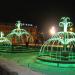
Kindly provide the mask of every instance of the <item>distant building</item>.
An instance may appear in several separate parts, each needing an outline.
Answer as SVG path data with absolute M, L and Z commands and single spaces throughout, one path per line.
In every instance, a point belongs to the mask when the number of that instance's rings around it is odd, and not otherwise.
M 37 26 L 30 24 L 25 24 L 25 29 L 29 32 L 30 32 L 33 37 L 33 39 L 37 39 L 37 34 L 38 30 L 37 32 Z
M 10 24 L 9 22 L 9 24 L 5 23 L 0 23 L 0 31 L 4 32 L 5 35 L 9 34 L 14 27 L 14 24 Z

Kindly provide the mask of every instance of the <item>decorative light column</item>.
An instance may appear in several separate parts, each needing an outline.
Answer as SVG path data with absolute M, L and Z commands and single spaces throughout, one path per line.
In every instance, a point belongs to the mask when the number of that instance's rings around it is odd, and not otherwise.
M 61 19 L 61 23 L 60 21 L 59 26 L 64 28 L 64 46 L 63 44 L 64 48 L 64 51 L 66 51 L 67 46 L 67 42 L 66 44 L 67 40 L 67 35 L 68 37 L 67 32 L 67 28 L 71 26 L 72 26 L 72 22 L 70 22 L 70 18 L 68 17 L 62 17 Z

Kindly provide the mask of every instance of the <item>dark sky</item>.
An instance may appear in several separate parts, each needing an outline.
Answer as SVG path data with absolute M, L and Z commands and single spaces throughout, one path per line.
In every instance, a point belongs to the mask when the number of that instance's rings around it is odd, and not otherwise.
M 29 0 L 25 1 L 27 0 L 21 1 L 23 0 L 13 1 L 9 0 L 11 1 L 9 1 L 5 0 L 7 1 L 0 2 L 0 21 L 7 22 L 15 22 L 17 20 L 21 20 L 27 22 L 36 24 L 40 24 L 48 20 L 48 21 L 52 19 L 56 19 L 54 20 L 58 19 L 63 16 L 67 16 L 71 17 L 72 21 L 75 22 L 74 20 L 75 18 L 75 3 L 71 0 L 72 1 L 67 0 L 69 1 L 64 0 L 66 1 L 62 0 L 59 1 L 55 0 L 49 0 L 47 3 L 47 0 L 46 1 L 42 0 L 39 1 L 39 0 L 38 1 L 34 0 L 33 1 L 31 0 L 27 1 Z

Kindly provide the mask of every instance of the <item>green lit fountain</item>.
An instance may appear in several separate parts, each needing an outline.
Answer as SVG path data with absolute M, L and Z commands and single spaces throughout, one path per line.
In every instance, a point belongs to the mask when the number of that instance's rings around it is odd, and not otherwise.
M 8 44 L 12 45 L 12 44 L 5 36 L 4 38 L 4 33 L 2 32 L 0 32 L 0 44 Z
M 60 22 L 59 25 L 59 26 L 64 28 L 64 31 L 63 32 L 59 32 L 57 33 L 45 42 L 42 46 L 39 53 L 38 60 L 39 61 L 43 62 L 41 63 L 46 63 L 51 65 L 52 63 L 52 65 L 61 66 L 71 67 L 75 67 L 75 33 L 73 32 L 71 32 L 67 31 L 68 27 L 71 27 L 73 25 L 71 21 L 70 23 L 70 18 L 68 17 L 62 17 Z
M 7 35 L 8 39 L 10 39 L 12 42 L 12 38 L 15 38 L 17 42 L 17 44 L 18 42 L 20 46 L 21 43 L 21 41 L 23 46 L 24 42 L 28 41 L 28 39 L 29 37 L 31 41 L 32 39 L 32 38 L 31 34 L 24 29 L 21 28 L 22 23 L 20 22 L 22 21 L 17 21 L 16 26 L 17 28 L 13 30 L 12 31 L 11 33 Z
M 5 36 L 4 38 L 4 33 L 2 32 L 0 32 L 0 51 L 7 51 L 11 50 L 11 46 L 12 44 L 10 40 L 8 40 Z

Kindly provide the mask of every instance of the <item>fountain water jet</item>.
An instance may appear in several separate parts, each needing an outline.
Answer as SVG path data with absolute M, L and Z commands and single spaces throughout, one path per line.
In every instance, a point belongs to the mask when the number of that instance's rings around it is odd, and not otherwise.
M 0 51 L 9 51 L 11 49 L 11 45 L 12 45 L 11 41 L 9 40 L 5 37 L 4 38 L 4 33 L 2 32 L 0 32 Z
M 33 38 L 30 33 L 28 33 L 25 29 L 21 29 L 21 25 L 22 25 L 21 21 L 17 21 L 16 26 L 17 28 L 13 30 L 12 31 L 11 33 L 7 35 L 7 36 L 11 41 L 14 36 L 15 41 L 20 45 L 22 41 L 22 46 L 24 43 L 24 42 L 32 40 L 33 40 Z M 28 39 L 29 37 L 29 40 Z
M 72 26 L 72 22 L 70 22 L 70 18 L 68 17 L 62 17 L 60 22 L 59 25 L 59 26 L 64 28 L 64 31 L 63 32 L 59 32 L 57 33 L 45 42 L 42 46 L 40 50 L 39 55 L 37 58 L 40 59 L 37 61 L 44 61 L 44 63 L 47 62 L 45 63 L 51 64 L 55 63 L 57 67 L 59 65 L 60 67 L 62 63 L 64 67 L 65 64 L 68 68 L 68 66 L 73 67 L 75 67 L 75 50 L 74 52 L 75 48 L 75 33 L 73 32 L 69 32 L 67 31 L 67 27 L 71 27 Z

